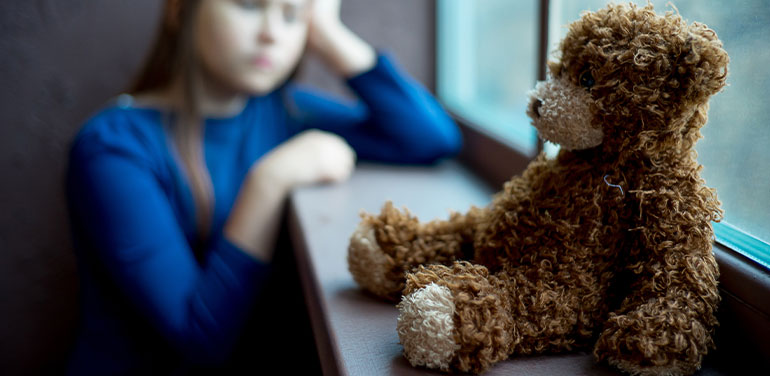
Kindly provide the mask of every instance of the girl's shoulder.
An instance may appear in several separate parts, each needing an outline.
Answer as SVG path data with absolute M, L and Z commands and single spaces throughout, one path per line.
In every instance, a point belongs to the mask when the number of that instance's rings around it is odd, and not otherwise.
M 162 117 L 164 112 L 157 108 L 144 105 L 129 94 L 121 94 L 109 100 L 87 118 L 82 127 L 80 132 L 90 132 L 99 129 L 105 129 L 116 130 L 120 129 L 127 130 L 127 127 L 136 127 L 140 129 L 149 125 L 156 129 L 161 126 Z
M 121 94 L 106 103 L 86 120 L 74 137 L 70 149 L 70 156 L 89 157 L 101 153 L 118 153 L 124 155 L 130 155 L 136 158 L 147 158 L 152 156 L 165 141 L 162 123 L 162 112 L 154 108 L 135 107 L 133 97 L 127 94 Z

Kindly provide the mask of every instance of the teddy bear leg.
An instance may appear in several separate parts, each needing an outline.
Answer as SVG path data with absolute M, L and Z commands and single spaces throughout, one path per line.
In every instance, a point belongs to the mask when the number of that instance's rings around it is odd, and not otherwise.
M 595 357 L 633 375 L 690 375 L 700 368 L 701 361 L 708 348 L 713 346 L 707 327 L 701 322 L 693 311 L 686 307 L 669 307 L 660 299 L 654 299 L 625 314 L 611 314 L 606 328 L 601 335 L 594 351 Z
M 450 267 L 439 265 L 421 266 L 413 273 L 408 274 L 403 300 L 398 305 L 400 312 L 397 327 L 400 340 L 404 347 L 404 354 L 413 366 L 420 366 L 447 371 L 452 370 L 480 373 L 492 365 L 507 358 L 510 354 L 515 335 L 508 297 L 502 280 L 488 273 L 485 267 L 465 262 L 456 262 Z
M 446 221 L 434 221 L 422 224 L 407 211 L 400 211 L 392 206 L 392 202 L 387 202 L 378 216 L 362 214 L 362 220 L 351 237 L 348 253 L 348 265 L 354 280 L 365 289 L 386 300 L 398 301 L 404 286 L 404 273 L 421 264 L 449 264 L 455 260 L 463 258 L 472 242 L 473 230 L 472 219 L 477 217 L 481 210 L 474 208 L 466 215 L 455 213 Z
M 594 355 L 599 361 L 604 361 L 634 375 L 690 375 L 699 369 L 703 358 L 714 345 L 712 333 L 718 324 L 715 314 L 720 298 L 717 285 L 719 270 L 713 255 L 689 254 L 669 252 L 664 259 L 667 263 L 658 263 L 648 266 L 648 270 L 640 275 L 635 283 L 634 294 L 627 296 L 617 311 L 610 314 L 604 328 L 595 345 Z
M 398 306 L 400 311 L 398 330 L 405 354 L 413 365 L 439 369 L 478 373 L 514 354 L 528 355 L 569 351 L 588 347 L 592 342 L 595 327 L 606 311 L 606 306 L 600 297 L 598 281 L 576 271 L 585 268 L 575 265 L 576 273 L 557 273 L 548 277 L 536 274 L 541 270 L 535 267 L 508 268 L 491 275 L 484 266 L 459 261 L 449 267 L 440 265 L 422 266 L 407 275 L 403 300 Z
M 606 326 L 595 346 L 594 355 L 598 360 L 604 360 L 624 371 L 634 375 L 690 375 L 699 369 L 703 358 L 714 345 L 710 332 L 716 321 L 711 312 L 699 312 L 695 307 L 704 306 L 702 302 L 692 299 L 688 303 L 684 295 L 676 298 L 670 292 L 667 296 L 652 298 L 641 304 L 620 313 L 611 313 Z

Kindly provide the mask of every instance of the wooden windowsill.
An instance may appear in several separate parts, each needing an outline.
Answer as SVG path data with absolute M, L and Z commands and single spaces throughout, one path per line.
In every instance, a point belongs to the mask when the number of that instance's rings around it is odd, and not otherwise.
M 291 194 L 288 221 L 298 269 L 322 368 L 325 375 L 398 375 L 425 374 L 428 370 L 411 366 L 403 356 L 396 330 L 397 310 L 394 305 L 379 300 L 363 292 L 353 280 L 347 268 L 347 249 L 349 237 L 357 226 L 361 210 L 377 214 L 386 200 L 392 200 L 396 207 L 406 207 L 423 221 L 438 218 L 447 218 L 450 210 L 465 211 L 472 205 L 482 206 L 487 204 L 496 188 L 490 187 L 455 161 L 446 161 L 434 167 L 405 167 L 370 164 L 359 165 L 350 180 L 342 184 L 298 189 Z M 588 353 L 532 357 L 514 357 L 490 369 L 485 375 L 523 374 L 532 375 L 574 374 L 617 375 L 617 371 L 601 365 L 596 365 Z M 726 373 L 711 365 L 708 360 L 698 375 L 721 375 Z

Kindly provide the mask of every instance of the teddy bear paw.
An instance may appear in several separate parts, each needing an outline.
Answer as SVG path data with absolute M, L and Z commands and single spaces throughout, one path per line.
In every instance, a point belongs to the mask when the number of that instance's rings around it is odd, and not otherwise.
M 406 357 L 413 366 L 422 366 L 445 371 L 449 370 L 451 362 L 460 346 L 455 340 L 454 335 L 455 330 L 454 325 L 455 306 L 450 288 L 433 283 L 423 287 L 402 298 L 402 300 L 397 306 L 400 312 L 397 325 L 398 334 Z
M 388 277 L 388 273 L 393 267 L 394 263 L 393 259 L 384 252 L 377 242 L 374 229 L 372 225 L 362 221 L 352 235 L 348 251 L 348 263 L 349 269 L 355 281 L 362 287 L 378 296 L 388 299 L 393 299 L 394 293 L 399 295 L 403 287 L 403 283 L 399 284 Z

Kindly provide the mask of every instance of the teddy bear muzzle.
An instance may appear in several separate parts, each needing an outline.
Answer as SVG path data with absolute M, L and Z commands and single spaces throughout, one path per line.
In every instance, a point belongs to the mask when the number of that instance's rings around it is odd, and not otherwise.
M 538 83 L 536 87 L 530 94 L 531 99 L 527 111 L 535 127 L 542 138 L 556 144 L 567 150 L 580 150 L 595 147 L 602 143 L 604 134 L 600 126 L 593 124 L 593 118 L 590 108 L 591 96 L 589 92 L 564 78 L 558 78 Z

